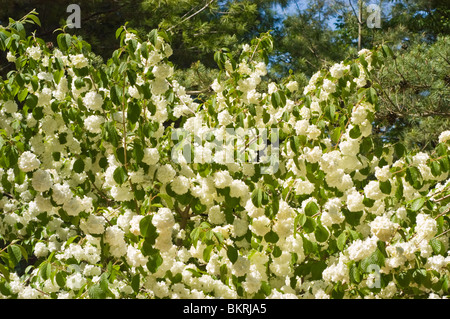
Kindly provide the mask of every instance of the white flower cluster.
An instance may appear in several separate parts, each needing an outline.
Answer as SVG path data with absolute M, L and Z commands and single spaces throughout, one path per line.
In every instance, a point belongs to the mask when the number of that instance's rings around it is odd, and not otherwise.
M 28 46 L 26 53 L 35 69 L 22 71 L 35 73 L 40 82 L 38 88 L 26 87 L 36 98 L 36 109 L 27 113 L 10 97 L 0 92 L 0 127 L 2 134 L 0 169 L 0 237 L 11 245 L 7 255 L 17 257 L 22 248 L 39 260 L 22 276 L 15 273 L 15 259 L 9 260 L 9 283 L 0 275 L 0 297 L 29 298 L 320 298 L 382 298 L 401 297 L 413 293 L 427 297 L 441 297 L 449 294 L 444 285 L 449 275 L 449 232 L 445 219 L 450 185 L 447 148 L 440 146 L 440 157 L 423 153 L 395 159 L 397 151 L 390 145 L 377 146 L 372 137 L 372 119 L 376 109 L 365 86 L 380 62 L 376 54 L 365 50 L 359 53 L 367 61 L 342 62 L 312 76 L 299 101 L 293 101 L 300 85 L 291 79 L 281 85 L 274 82 L 260 85 L 268 70 L 255 45 L 245 46 L 239 61 L 224 61 L 224 77 L 212 82 L 212 98 L 199 105 L 174 78 L 174 68 L 168 60 L 173 51 L 160 35 L 142 43 L 133 32 L 123 31 L 125 48 L 118 61 L 111 60 L 98 81 L 88 57 L 70 50 L 49 52 L 37 46 Z M 282 134 L 268 143 L 258 144 L 265 129 L 277 127 Z M 124 88 L 116 70 L 123 63 L 131 63 Z M 377 276 L 366 271 L 375 267 L 388 281 L 373 290 Z M 438 141 L 450 147 L 450 132 L 444 131 Z M 63 75 L 53 70 L 60 60 L 64 65 Z M 181 135 L 168 120 L 174 120 L 184 130 Z M 349 91 L 344 104 L 336 92 Z M 228 154 L 236 155 L 241 161 L 227 161 Z M 271 160 L 256 163 L 250 159 L 267 157 Z M 353 66 L 359 68 L 359 77 L 354 77 Z M 8 61 L 15 61 L 13 52 L 7 56 Z M 266 34 L 260 41 L 272 41 Z

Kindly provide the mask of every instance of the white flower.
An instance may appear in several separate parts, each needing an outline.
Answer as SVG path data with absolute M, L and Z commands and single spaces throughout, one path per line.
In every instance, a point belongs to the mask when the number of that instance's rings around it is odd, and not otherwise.
M 102 129 L 101 126 L 105 121 L 103 117 L 95 115 L 89 115 L 84 121 L 85 126 L 86 128 L 89 132 L 98 134 L 101 133 Z
M 16 61 L 16 57 L 9 51 L 8 50 L 7 57 L 7 61 L 10 62 L 14 62 Z
M 433 256 L 429 258 L 428 258 L 427 262 L 426 267 L 438 272 L 445 268 L 448 263 L 448 261 L 446 261 L 446 258 L 440 255 L 436 255 L 438 256 Z
M 54 184 L 52 187 L 52 198 L 55 202 L 56 204 L 61 205 L 68 201 L 72 196 L 72 191 L 71 193 L 70 186 L 66 183 L 62 184 Z
M 215 205 L 210 208 L 208 214 L 208 220 L 212 223 L 218 225 L 220 225 L 226 222 L 225 214 L 221 211 L 221 209 L 219 205 Z
M 383 198 L 385 195 L 381 192 L 378 181 L 370 181 L 364 188 L 364 194 L 365 194 L 367 198 L 371 199 L 376 200 Z
M 49 251 L 47 246 L 42 242 L 37 242 L 34 248 L 34 255 L 38 258 L 45 257 L 48 255 Z
M 327 267 L 323 272 L 322 275 L 324 280 L 326 281 L 338 283 L 337 282 L 347 283 L 349 279 L 349 270 L 346 264 L 341 261 L 337 263 Z
M 382 182 L 384 182 L 388 180 L 391 176 L 391 174 L 389 170 L 389 165 L 385 165 L 385 166 L 381 168 L 377 166 L 376 168 L 375 166 L 375 175 L 378 180 Z
M 4 109 L 6 113 L 13 114 L 17 112 L 18 108 L 18 106 L 16 102 L 12 100 L 8 100 L 8 101 L 4 103 Z
M 238 277 L 244 276 L 249 270 L 250 266 L 250 262 L 247 258 L 239 255 L 236 261 L 232 266 L 232 274 Z
M 439 143 L 444 143 L 448 141 L 450 141 L 450 130 L 449 130 L 442 132 L 439 136 Z
M 37 61 L 41 58 L 41 52 L 42 52 L 40 48 L 36 46 L 31 46 L 33 47 L 29 47 L 26 49 L 26 53 L 33 59 Z
M 316 186 L 307 180 L 305 181 L 300 180 L 296 182 L 295 194 L 297 195 L 301 195 L 310 194 L 314 191 L 315 187 Z
M 334 93 L 336 89 L 335 86 L 335 84 L 331 81 L 327 79 L 326 78 L 323 82 L 323 83 L 322 87 L 326 93 Z
M 274 82 L 270 82 L 272 83 L 269 83 L 268 88 L 268 93 L 269 95 L 277 91 L 278 90 L 277 86 Z
M 297 90 L 298 90 L 298 85 L 297 81 L 291 81 L 287 83 L 286 86 L 287 87 L 289 91 L 293 92 Z
M 70 289 L 75 290 L 79 290 L 85 283 L 86 285 L 87 280 L 83 277 L 81 273 L 77 272 L 74 273 L 66 278 L 66 286 Z
M 158 162 L 160 157 L 159 154 L 158 150 L 155 148 L 145 148 L 144 151 L 144 156 L 142 160 L 142 161 L 148 165 L 154 165 Z
M 49 190 L 52 185 L 52 181 L 49 171 L 39 169 L 33 173 L 32 184 L 33 187 L 36 191 L 40 192 L 44 192 L 48 190 Z
M 233 179 L 228 171 L 216 171 L 213 176 L 214 180 L 214 184 L 216 187 L 221 189 L 226 187 L 230 186 L 233 180 Z
M 233 122 L 233 117 L 229 114 L 228 110 L 224 110 L 218 114 L 218 120 L 220 125 L 222 126 L 226 126 L 231 123 Z
M 88 59 L 82 54 L 79 54 L 75 55 L 69 55 L 69 57 L 72 63 L 73 67 L 78 68 L 82 68 L 88 66 Z
M 104 226 L 104 225 L 106 221 L 102 216 L 89 215 L 88 219 L 86 220 L 82 220 L 80 223 L 80 228 L 87 234 L 101 234 L 105 231 Z
M 341 142 L 339 145 L 339 149 L 340 149 L 342 154 L 348 156 L 356 156 L 359 152 L 360 148 L 360 144 L 358 140 L 355 140 L 350 138 Z
M 215 92 L 219 93 L 223 91 L 224 89 L 218 81 L 216 78 L 212 84 L 211 83 L 211 87 Z
M 419 241 L 425 240 L 428 241 L 434 237 L 437 231 L 437 224 L 435 219 L 426 214 L 422 213 L 421 213 L 417 215 L 416 220 L 416 225 L 415 229 L 417 233 L 417 237 Z
M 137 267 L 144 266 L 148 262 L 148 258 L 144 257 L 144 256 L 141 252 L 141 251 L 130 245 L 129 245 L 127 249 L 127 255 L 126 257 L 129 264 L 133 267 Z
M 355 212 L 362 211 L 365 207 L 364 203 L 363 205 L 364 196 L 357 192 L 355 188 L 352 188 L 347 195 L 347 207 L 350 212 Z
M 176 176 L 173 180 L 171 184 L 171 187 L 174 192 L 179 195 L 181 195 L 185 194 L 189 190 L 190 184 L 189 179 L 184 176 Z
M 370 226 L 372 234 L 376 236 L 379 240 L 384 241 L 389 241 L 393 236 L 398 226 L 398 224 L 392 222 L 385 216 L 377 216 L 370 224 Z
M 142 215 L 134 215 L 130 221 L 130 226 L 129 231 L 133 234 L 137 236 L 141 234 L 140 231 L 140 221 L 145 217 Z
M 130 95 L 132 97 L 136 99 L 140 99 L 141 97 L 141 96 L 138 90 L 135 86 L 131 86 L 128 90 L 128 92 Z
M 154 66 L 152 70 L 153 75 L 157 78 L 166 79 L 164 78 L 170 77 L 173 73 L 173 68 L 166 64 L 159 64 L 161 65 Z
M 233 197 L 239 198 L 240 197 L 244 197 L 245 195 L 249 193 L 249 191 L 248 187 L 243 181 L 239 180 L 233 180 L 230 186 L 230 196 Z
M 128 201 L 133 199 L 134 197 L 134 193 L 130 191 L 130 190 L 128 187 L 124 186 L 118 186 L 116 185 L 112 187 L 110 192 L 112 197 L 117 201 Z
M 119 228 L 119 226 L 115 225 L 107 228 L 105 234 L 105 238 L 106 242 L 113 246 L 121 245 L 123 240 L 124 235 L 124 231 Z
M 264 215 L 256 218 L 252 219 L 252 223 L 250 226 L 250 230 L 258 236 L 263 236 L 268 232 L 270 231 L 270 219 Z
M 341 78 L 343 75 L 344 71 L 348 70 L 349 68 L 349 66 L 344 66 L 343 62 L 339 63 L 337 63 L 333 65 L 330 69 L 331 76 L 337 79 Z
M 72 197 L 72 198 L 65 202 L 64 201 L 63 207 L 64 211 L 70 216 L 77 216 L 84 208 L 83 204 L 79 197 Z
M 348 248 L 349 257 L 351 260 L 358 261 L 365 258 L 369 256 L 376 250 L 377 246 L 377 237 L 371 237 L 367 238 L 363 241 L 359 239 L 358 239 L 351 243 L 351 244 Z
M 152 224 L 159 230 L 169 229 L 173 227 L 175 223 L 173 212 L 168 208 L 159 208 L 157 213 L 153 216 L 152 220 Z
M 87 108 L 95 111 L 96 110 L 100 110 L 102 109 L 103 101 L 103 97 L 98 93 L 94 91 L 91 91 L 86 93 L 82 100 L 84 104 Z
M 24 151 L 21 155 L 18 160 L 18 165 L 20 169 L 24 172 L 29 172 L 39 168 L 41 162 L 39 160 L 36 155 L 29 151 Z
M 176 174 L 175 170 L 173 168 L 170 164 L 166 164 L 160 167 L 159 167 L 157 172 L 156 177 L 161 183 L 166 184 L 172 181 Z

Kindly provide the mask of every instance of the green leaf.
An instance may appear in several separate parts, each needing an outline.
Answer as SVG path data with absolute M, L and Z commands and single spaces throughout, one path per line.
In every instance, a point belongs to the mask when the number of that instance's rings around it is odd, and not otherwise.
M 159 267 L 163 262 L 163 259 L 158 250 L 156 253 L 149 256 L 148 255 L 149 260 L 146 265 L 147 265 L 147 268 L 153 273 L 155 273 Z
M 305 207 L 304 211 L 307 216 L 312 216 L 318 213 L 319 211 L 319 207 L 314 201 L 310 201 Z
M 40 275 L 44 281 L 50 278 L 51 274 L 51 265 L 47 260 L 40 265 L 39 270 Z
M 267 193 L 265 193 L 262 189 L 258 188 L 254 188 L 256 189 L 252 192 L 251 197 L 252 203 L 257 207 L 262 207 L 262 206 L 267 204 L 269 200 Z
M 125 167 L 121 166 L 119 166 L 114 170 L 113 177 L 116 183 L 117 183 L 120 185 L 124 183 L 128 178 L 128 175 L 126 170 Z
M 356 139 L 360 137 L 361 135 L 361 133 L 359 125 L 356 125 L 350 130 L 349 135 L 352 139 Z
M 376 104 L 378 99 L 377 94 L 374 88 L 370 88 L 366 90 L 367 94 L 367 101 L 372 104 L 374 105 Z
M 78 173 L 82 173 L 84 170 L 85 166 L 84 161 L 80 158 L 74 162 L 73 167 L 74 172 Z
M 106 122 L 104 126 L 104 132 L 105 140 L 109 142 L 115 147 L 117 148 L 119 143 L 119 136 L 113 122 Z
M 131 281 L 131 286 L 134 292 L 137 293 L 139 292 L 140 286 L 140 274 L 138 273 L 135 275 L 134 275 Z
M 376 265 L 380 267 L 384 267 L 385 263 L 385 258 L 383 254 L 378 247 L 370 256 L 362 260 L 360 266 L 362 271 L 364 272 L 368 272 L 367 268 L 371 265 Z
M 286 98 L 285 94 L 281 91 L 277 91 L 271 94 L 271 101 L 274 108 L 284 107 L 286 104 Z
M 277 243 L 279 239 L 279 236 L 272 230 L 265 234 L 264 239 L 269 243 Z
M 436 148 L 437 155 L 441 157 L 447 155 L 447 147 L 445 143 L 439 143 Z
M 110 93 L 111 100 L 114 104 L 118 105 L 121 105 L 122 101 L 122 90 L 119 86 L 115 85 L 111 88 Z
M 135 124 L 139 119 L 141 112 L 141 108 L 138 103 L 131 102 L 128 104 L 127 113 L 127 119 L 133 124 Z
M 382 192 L 382 193 L 390 195 L 392 189 L 391 184 L 389 180 L 388 180 L 384 182 L 380 181 L 379 184 L 380 189 Z
M 140 220 L 139 224 L 140 232 L 143 237 L 150 237 L 156 232 L 156 228 L 152 223 L 152 216 L 150 215 L 146 215 L 145 217 Z
M 57 36 L 57 42 L 60 49 L 64 51 L 68 50 L 71 45 L 72 41 L 72 37 L 68 34 L 62 33 Z
M 106 299 L 106 293 L 102 288 L 100 284 L 94 284 L 96 285 L 92 285 L 88 290 L 88 294 L 91 300 L 92 299 Z
M 209 262 L 212 250 L 213 250 L 214 246 L 215 245 L 208 245 L 203 251 L 203 259 L 205 262 Z
M 441 170 L 440 163 L 437 161 L 433 161 L 431 164 L 431 171 L 433 175 L 433 176 L 438 177 L 436 176 L 440 176 L 441 172 Z
M 64 288 L 66 281 L 64 275 L 65 274 L 61 271 L 57 273 L 55 277 L 56 283 L 57 283 L 59 287 Z
M 19 263 L 22 258 L 22 253 L 20 248 L 16 245 L 12 245 L 8 246 L 7 250 L 11 263 L 12 261 L 13 266 L 15 266 Z
M 324 113 L 328 120 L 333 121 L 335 116 L 336 108 L 334 104 L 327 104 L 325 108 L 325 109 Z
M 387 45 L 382 45 L 382 53 L 384 57 L 390 57 L 394 58 L 395 57 L 393 52 L 391 48 Z
M 328 239 L 329 235 L 329 233 L 327 229 L 323 226 L 322 225 L 318 225 L 315 229 L 314 233 L 315 235 L 316 240 L 319 242 L 324 242 Z
M 431 239 L 429 243 L 432 248 L 434 253 L 437 254 L 441 254 L 439 255 L 445 256 L 445 252 L 446 252 L 444 244 L 438 239 L 434 238 L 432 239 Z
M 351 283 L 360 283 L 361 281 L 361 275 L 360 271 L 355 263 L 350 267 L 349 274 Z
M 11 281 L 10 280 L 10 272 L 8 268 L 6 267 L 1 263 L 0 264 L 0 271 L 2 275 L 3 275 L 7 282 Z
M 237 249 L 233 246 L 227 246 L 227 256 L 230 261 L 234 264 L 237 261 L 238 257 L 238 253 Z
M 330 136 L 331 140 L 333 143 L 337 143 L 338 142 L 341 135 L 341 127 L 336 127 L 332 132 Z
M 360 69 L 358 64 L 357 63 L 353 63 L 351 66 L 350 70 L 351 70 L 352 75 L 356 78 L 358 78 L 360 74 Z
M 423 178 L 418 168 L 413 166 L 406 168 L 406 178 L 405 176 L 406 181 L 416 189 L 420 189 L 422 187 L 423 179 Z
M 25 100 L 25 105 L 29 107 L 28 108 L 32 109 L 37 105 L 38 101 L 38 97 L 36 95 L 29 93 Z
M 407 152 L 405 147 L 404 145 L 400 143 L 396 143 L 394 146 L 394 153 L 398 158 L 402 158 L 406 153 Z
M 314 231 L 316 227 L 316 223 L 314 219 L 310 217 L 306 217 L 305 223 L 302 225 L 303 229 L 306 233 L 310 233 L 314 232 Z
M 344 231 L 338 236 L 337 241 L 337 246 L 340 251 L 343 251 L 345 247 L 346 242 L 348 237 L 348 235 L 347 231 Z
M 426 198 L 422 197 L 415 199 L 411 204 L 411 208 L 410 208 L 413 212 L 417 212 L 418 211 L 422 208 L 426 201 Z

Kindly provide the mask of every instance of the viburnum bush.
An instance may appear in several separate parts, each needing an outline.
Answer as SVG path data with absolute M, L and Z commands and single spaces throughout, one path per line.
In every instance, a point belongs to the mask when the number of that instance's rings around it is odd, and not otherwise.
M 93 67 L 89 44 L 62 31 L 54 48 L 24 30 L 24 23 L 40 23 L 33 13 L 0 29 L 0 48 L 14 68 L 0 84 L 0 210 L 0 296 L 4 298 L 441 298 L 449 295 L 450 130 L 442 132 L 435 152 L 410 154 L 400 143 L 391 146 L 371 136 L 377 105 L 377 86 L 370 78 L 393 53 L 386 45 L 375 51 L 361 50 L 358 57 L 315 73 L 302 93 L 293 79 L 262 85 L 273 40 L 267 33 L 243 46 L 239 57 L 234 57 L 224 49 L 214 55 L 222 74 L 212 83 L 210 96 L 192 98 L 173 77 L 174 67 L 169 60 L 172 51 L 165 33 L 154 29 L 145 40 L 124 25 L 115 32 L 121 46 L 104 65 Z

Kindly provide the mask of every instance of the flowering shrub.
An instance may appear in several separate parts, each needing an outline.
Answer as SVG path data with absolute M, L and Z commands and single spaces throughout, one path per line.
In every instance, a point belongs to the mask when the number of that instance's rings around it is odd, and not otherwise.
M 358 60 L 346 61 L 316 73 L 302 93 L 293 79 L 260 87 L 273 41 L 267 33 L 245 45 L 238 59 L 223 50 L 214 55 L 222 75 L 212 84 L 212 93 L 206 100 L 192 99 L 173 77 L 174 67 L 168 59 L 172 52 L 163 32 L 153 30 L 145 41 L 138 38 L 135 31 L 120 27 L 116 33 L 121 45 L 104 67 L 92 67 L 89 44 L 64 32 L 58 35 L 58 47 L 50 50 L 41 39 L 26 35 L 23 22 L 40 22 L 34 13 L 0 30 L 0 48 L 15 67 L 0 84 L 0 190 L 0 295 L 5 298 L 419 298 L 445 297 L 449 295 L 449 217 L 450 197 L 449 162 L 450 130 L 442 133 L 435 153 L 408 154 L 402 144 L 386 145 L 371 137 L 372 125 L 377 106 L 376 85 L 372 85 L 371 76 L 392 53 L 386 46 L 376 51 L 361 50 Z

